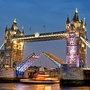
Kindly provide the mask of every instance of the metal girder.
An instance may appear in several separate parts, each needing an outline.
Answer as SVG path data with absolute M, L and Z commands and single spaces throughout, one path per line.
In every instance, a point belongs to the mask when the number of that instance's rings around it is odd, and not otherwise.
M 54 55 L 50 53 L 47 53 L 43 52 L 43 54 L 51 60 L 57 65 L 66 64 L 64 61 L 58 58 Z
M 21 61 L 24 61 L 20 63 L 16 68 L 17 71 L 23 72 L 31 66 L 39 57 L 39 55 L 37 55 L 34 53 L 32 54 L 31 54 L 23 60 Z
M 3 47 L 4 45 L 4 43 L 0 46 L 0 51 Z

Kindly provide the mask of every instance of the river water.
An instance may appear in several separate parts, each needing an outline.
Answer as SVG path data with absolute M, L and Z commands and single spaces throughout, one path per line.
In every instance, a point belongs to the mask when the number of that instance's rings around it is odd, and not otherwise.
M 58 84 L 30 84 L 16 83 L 0 83 L 0 90 L 90 90 L 90 86 L 74 87 L 62 87 Z

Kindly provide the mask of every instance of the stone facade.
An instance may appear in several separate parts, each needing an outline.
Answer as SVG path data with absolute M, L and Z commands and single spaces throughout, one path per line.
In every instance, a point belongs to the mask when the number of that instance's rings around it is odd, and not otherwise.
M 60 71 L 60 78 L 64 80 L 84 80 L 84 78 L 83 69 L 78 67 L 63 67 L 65 68 L 61 68 Z
M 11 28 L 7 28 L 7 25 L 5 30 L 5 34 L 4 38 L 5 36 L 4 43 L 5 48 L 4 59 L 4 65 L 8 65 L 9 67 L 13 67 L 13 63 L 15 65 L 16 62 L 20 62 L 22 60 L 23 56 L 23 52 L 24 46 L 23 42 L 24 41 L 20 42 L 16 40 L 12 41 L 12 38 L 17 37 L 23 36 L 24 34 L 24 28 L 22 28 L 22 31 L 20 31 L 17 24 L 16 19 L 15 19 L 13 23 Z
M 12 78 L 16 78 L 15 70 L 12 68 L 4 68 L 0 70 L 0 78 L 9 78 L 7 79 L 11 78 L 14 79 Z

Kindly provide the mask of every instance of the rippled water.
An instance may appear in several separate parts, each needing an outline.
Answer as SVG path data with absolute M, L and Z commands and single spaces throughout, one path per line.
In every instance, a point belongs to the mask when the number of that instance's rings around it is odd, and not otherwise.
M 90 90 L 90 87 L 85 86 L 79 87 L 60 87 L 60 85 L 58 84 L 29 84 L 15 83 L 0 83 L 0 90 Z

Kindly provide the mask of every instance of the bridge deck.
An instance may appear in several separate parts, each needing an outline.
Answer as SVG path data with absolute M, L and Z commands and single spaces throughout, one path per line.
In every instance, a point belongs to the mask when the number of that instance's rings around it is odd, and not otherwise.
M 64 31 L 59 31 L 61 32 L 56 32 L 44 33 L 40 33 L 40 35 L 37 31 L 35 34 L 22 36 L 17 37 L 13 37 L 12 40 L 17 40 L 27 42 L 35 42 L 44 41 L 55 40 L 59 40 L 66 39 L 66 34 L 68 34 Z

